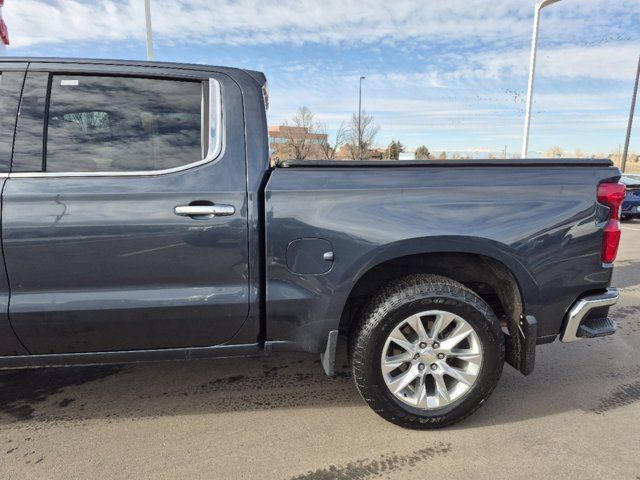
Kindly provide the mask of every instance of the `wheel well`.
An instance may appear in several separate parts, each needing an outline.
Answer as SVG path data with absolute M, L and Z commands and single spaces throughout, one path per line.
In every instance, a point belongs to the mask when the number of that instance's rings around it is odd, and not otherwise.
M 367 271 L 356 283 L 351 291 L 342 313 L 340 328 L 341 333 L 349 335 L 353 321 L 368 298 L 384 285 L 395 279 L 417 273 L 428 273 L 440 275 L 453 279 L 474 291 L 490 306 L 512 339 L 517 339 L 518 322 L 523 312 L 523 307 L 521 293 L 515 276 L 503 263 L 487 256 L 464 253 L 447 253 L 437 252 L 400 257 L 382 263 Z

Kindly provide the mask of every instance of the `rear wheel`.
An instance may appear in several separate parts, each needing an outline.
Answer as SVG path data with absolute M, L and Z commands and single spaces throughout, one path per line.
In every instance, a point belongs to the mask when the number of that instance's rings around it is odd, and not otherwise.
M 472 413 L 484 403 L 495 387 L 500 376 L 504 360 L 504 341 L 499 322 L 487 304 L 473 292 L 457 282 L 447 278 L 433 275 L 415 275 L 392 283 L 380 291 L 365 308 L 353 333 L 351 346 L 352 358 L 352 371 L 357 388 L 370 406 L 382 417 L 400 426 L 412 428 L 434 428 L 449 425 L 461 420 Z

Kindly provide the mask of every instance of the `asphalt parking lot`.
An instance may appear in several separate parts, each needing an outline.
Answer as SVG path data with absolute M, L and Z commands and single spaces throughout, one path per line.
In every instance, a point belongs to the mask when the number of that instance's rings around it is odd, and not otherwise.
M 234 478 L 286 479 L 451 478 L 619 478 L 640 479 L 640 245 L 640 221 L 623 223 L 623 237 L 615 273 L 615 284 L 621 288 L 622 296 L 613 313 L 620 328 L 615 336 L 567 345 L 556 343 L 539 347 L 535 373 L 526 378 L 507 367 L 491 400 L 466 422 L 445 430 L 423 432 L 403 430 L 380 419 L 363 403 L 345 372 L 333 380 L 325 377 L 316 356 L 290 354 L 259 358 L 0 372 L 0 479 L 163 478 L 219 479 Z

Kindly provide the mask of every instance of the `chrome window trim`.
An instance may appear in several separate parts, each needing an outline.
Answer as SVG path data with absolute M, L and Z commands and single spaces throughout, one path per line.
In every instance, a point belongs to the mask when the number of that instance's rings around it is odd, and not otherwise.
M 209 131 L 208 147 L 207 154 L 203 159 L 177 167 L 159 170 L 132 171 L 78 172 L 12 172 L 5 175 L 9 178 L 30 178 L 53 177 L 111 177 L 134 176 L 156 176 L 174 173 L 189 169 L 212 162 L 218 158 L 222 150 L 223 129 L 222 100 L 222 91 L 220 82 L 214 78 L 208 78 L 209 93 L 209 117 L 207 127 Z M 205 114 L 203 108 L 201 114 Z M 204 107 L 204 97 L 202 103 Z

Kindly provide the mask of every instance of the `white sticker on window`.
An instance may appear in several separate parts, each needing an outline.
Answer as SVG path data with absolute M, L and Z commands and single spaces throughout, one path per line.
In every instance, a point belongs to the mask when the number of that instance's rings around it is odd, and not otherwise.
M 77 86 L 79 85 L 79 81 L 77 80 L 72 80 L 66 79 L 68 80 L 61 80 L 61 86 Z

